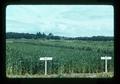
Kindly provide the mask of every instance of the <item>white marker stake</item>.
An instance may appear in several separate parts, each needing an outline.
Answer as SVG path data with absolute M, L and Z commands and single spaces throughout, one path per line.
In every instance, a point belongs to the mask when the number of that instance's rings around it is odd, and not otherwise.
M 109 57 L 105 56 L 106 57 L 101 57 L 101 60 L 105 60 L 105 71 L 107 74 L 107 60 L 111 60 L 113 58 Z
M 47 75 L 47 60 L 52 60 L 52 57 L 41 57 L 40 60 L 44 60 L 45 62 L 45 75 Z
M 47 75 L 47 60 L 45 60 L 45 75 Z

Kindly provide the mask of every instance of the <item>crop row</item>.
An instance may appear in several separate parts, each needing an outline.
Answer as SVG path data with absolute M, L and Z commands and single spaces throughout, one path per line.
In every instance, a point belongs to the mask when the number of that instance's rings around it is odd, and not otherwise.
M 89 42 L 86 42 L 87 45 L 85 47 L 84 43 L 81 42 L 81 43 L 78 42 L 78 46 L 76 45 L 76 47 L 72 45 L 74 42 L 68 42 L 66 46 L 65 43 L 60 41 L 56 45 L 54 42 L 50 44 L 50 42 L 49 41 L 42 43 L 44 42 L 37 42 L 39 43 L 32 41 L 34 42 L 21 42 L 7 43 L 6 46 L 6 73 L 9 74 L 23 74 L 23 75 L 27 73 L 30 74 L 44 74 L 44 61 L 40 61 L 39 58 L 42 57 L 53 57 L 53 59 L 52 61 L 48 61 L 48 74 L 53 74 L 72 73 L 91 73 L 104 72 L 104 61 L 103 61 L 99 58 L 102 56 L 109 55 L 113 58 L 112 59 L 111 61 L 108 61 L 108 71 L 114 71 L 114 55 L 112 43 L 109 43 L 110 46 L 108 47 L 107 45 L 102 46 L 99 42 L 96 42 L 95 47 L 90 44 Z M 97 45 L 98 47 L 97 49 L 96 47 Z M 103 44 L 105 43 L 104 41 Z M 80 46 L 81 44 L 81 48 Z M 107 53 L 104 53 L 105 52 Z

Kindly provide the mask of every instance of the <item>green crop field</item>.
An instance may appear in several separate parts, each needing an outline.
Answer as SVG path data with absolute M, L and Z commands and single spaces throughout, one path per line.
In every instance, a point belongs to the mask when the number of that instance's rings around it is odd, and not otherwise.
M 104 73 L 104 64 L 105 66 L 104 60 L 101 60 L 101 56 L 111 56 L 113 60 L 109 60 L 108 63 L 108 72 L 113 73 L 114 73 L 114 42 L 112 41 L 91 41 L 73 40 L 46 40 L 22 39 L 16 39 L 18 40 L 12 39 L 7 39 L 6 42 L 6 75 L 7 77 L 12 76 L 16 76 L 16 75 L 21 77 L 26 75 L 35 76 L 35 75 L 40 76 L 44 75 L 44 61 L 39 60 L 40 57 L 53 57 L 53 59 L 52 61 L 48 61 L 48 75 L 58 75 L 57 77 L 67 74 L 83 74 L 83 73 L 87 74 L 96 73 L 96 74 L 100 73 Z M 98 76 L 101 77 L 103 77 L 103 75 Z M 78 77 L 81 75 L 77 76 Z M 111 76 L 106 76 L 109 77 Z

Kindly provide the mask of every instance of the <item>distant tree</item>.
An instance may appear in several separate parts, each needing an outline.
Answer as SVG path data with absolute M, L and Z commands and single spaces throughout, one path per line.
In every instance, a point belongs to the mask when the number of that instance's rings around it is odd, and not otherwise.
M 39 32 L 37 32 L 36 35 L 36 39 L 43 37 L 41 36 L 43 35 Z
M 53 36 L 55 36 L 51 33 L 49 33 L 47 37 L 47 39 L 53 39 Z
M 55 36 L 51 33 L 49 33 L 48 36 L 53 37 L 51 36 Z
M 46 38 L 46 35 L 43 31 L 42 38 Z

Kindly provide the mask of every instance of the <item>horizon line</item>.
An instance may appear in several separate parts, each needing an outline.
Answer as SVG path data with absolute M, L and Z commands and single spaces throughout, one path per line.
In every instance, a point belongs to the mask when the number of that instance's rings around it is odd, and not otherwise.
M 85 37 L 95 37 L 93 36 L 98 37 L 100 36 L 105 37 L 113 37 L 115 36 L 103 35 L 98 35 L 86 36 L 76 36 L 70 37 L 72 36 L 67 36 L 55 35 L 55 34 L 51 32 L 49 32 L 53 34 L 53 36 L 57 36 L 70 38 Z M 34 33 L 24 32 L 5 32 L 8 33 L 19 33 L 30 34 L 34 34 L 34 35 L 38 33 L 40 33 L 38 32 Z M 50 33 L 47 34 L 45 33 L 43 32 L 40 32 L 42 34 L 44 33 L 46 36 L 47 35 Z

